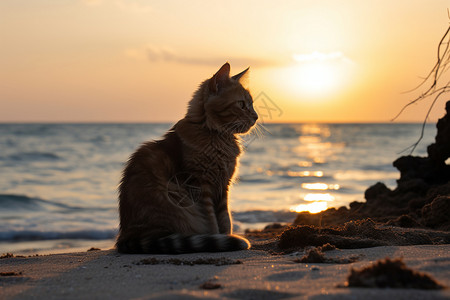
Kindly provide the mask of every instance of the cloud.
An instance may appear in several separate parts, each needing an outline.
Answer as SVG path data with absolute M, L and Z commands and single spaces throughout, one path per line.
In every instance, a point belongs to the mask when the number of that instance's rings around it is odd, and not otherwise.
M 228 61 L 229 62 L 234 65 L 242 66 L 263 67 L 279 64 L 280 63 L 270 60 L 257 58 L 230 56 L 209 55 L 201 56 L 184 55 L 168 47 L 157 47 L 149 45 L 144 48 L 138 49 L 129 49 L 124 52 L 129 57 L 139 59 L 145 58 L 151 62 L 158 62 L 175 63 L 189 65 L 218 66 Z
M 323 61 L 342 61 L 344 62 L 353 64 L 353 61 L 347 57 L 341 52 L 335 51 L 337 52 L 321 53 L 323 52 L 314 51 L 314 52 L 306 54 L 295 54 L 293 55 L 293 59 L 298 62 L 302 62 Z
M 162 61 L 167 62 L 174 62 L 183 64 L 202 65 L 215 65 L 219 63 L 219 59 L 211 57 L 192 57 L 180 55 L 173 50 L 169 48 L 159 48 L 151 46 L 147 46 L 146 49 L 147 58 L 152 62 Z M 223 58 L 221 61 L 223 64 Z

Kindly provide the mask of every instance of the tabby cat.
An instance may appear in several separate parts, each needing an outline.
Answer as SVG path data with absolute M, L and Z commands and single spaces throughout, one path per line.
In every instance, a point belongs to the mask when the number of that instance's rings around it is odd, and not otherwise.
M 241 151 L 238 135 L 249 131 L 259 117 L 253 107 L 253 100 L 248 90 L 244 88 L 240 82 L 247 73 L 248 69 L 230 78 L 230 65 L 226 62 L 216 74 L 202 83 L 189 103 L 187 114 L 169 130 L 161 140 L 146 142 L 132 154 L 124 170 L 119 190 L 120 229 L 116 245 L 120 253 L 178 253 L 231 251 L 249 249 L 251 244 L 245 239 L 232 233 L 232 223 L 228 203 L 229 188 L 238 163 L 238 157 Z

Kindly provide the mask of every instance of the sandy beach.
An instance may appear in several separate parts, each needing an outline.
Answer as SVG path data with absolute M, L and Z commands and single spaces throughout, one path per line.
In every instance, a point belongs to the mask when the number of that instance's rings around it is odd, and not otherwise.
M 387 257 L 393 259 L 402 258 L 408 268 L 431 275 L 440 285 L 450 287 L 450 245 L 420 245 L 418 246 L 388 246 L 358 249 L 335 250 L 324 252 L 327 258 L 338 260 L 356 258 L 354 263 L 300 263 L 294 262 L 305 254 L 301 252 L 282 255 L 272 255 L 262 250 L 255 250 L 221 253 L 203 253 L 179 255 L 122 255 L 113 250 L 98 250 L 75 253 L 27 257 L 0 258 L 0 298 L 5 299 L 378 299 L 450 299 L 450 292 L 448 288 L 436 290 L 378 288 L 346 288 L 350 268 L 359 269 Z

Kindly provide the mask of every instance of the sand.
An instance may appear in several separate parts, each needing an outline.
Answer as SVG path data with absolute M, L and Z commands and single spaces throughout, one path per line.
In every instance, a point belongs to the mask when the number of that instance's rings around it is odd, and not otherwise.
M 386 246 L 360 249 L 332 250 L 323 253 L 331 260 L 344 262 L 351 257 L 357 257 L 357 261 L 352 263 L 297 263 L 305 253 L 301 252 L 282 255 L 272 255 L 262 250 L 253 250 L 223 253 L 203 253 L 179 255 L 127 255 L 119 254 L 114 250 L 90 251 L 77 253 L 59 254 L 23 258 L 17 257 L 0 259 L 0 287 L 0 299 L 198 299 L 381 299 L 450 299 L 450 289 L 431 290 L 379 288 L 350 288 L 345 286 L 351 268 L 356 269 L 366 267 L 383 258 L 403 258 L 404 263 L 411 269 L 428 274 L 442 285 L 450 287 L 450 245 L 422 245 L 420 246 Z

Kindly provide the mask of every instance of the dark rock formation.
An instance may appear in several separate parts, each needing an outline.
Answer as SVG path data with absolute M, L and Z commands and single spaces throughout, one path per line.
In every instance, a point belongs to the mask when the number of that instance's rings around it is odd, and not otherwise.
M 438 121 L 437 125 L 437 131 L 438 129 L 437 135 L 435 139 L 436 143 L 429 145 L 427 149 L 428 155 L 430 159 L 438 165 L 444 165 L 446 160 L 450 157 L 450 100 L 446 104 L 446 115 Z
M 406 182 L 412 179 L 420 179 L 427 183 L 432 185 L 446 183 L 450 181 L 450 166 L 446 165 L 446 161 L 450 156 L 450 101 L 446 103 L 446 115 L 437 122 L 437 134 L 435 138 L 435 142 L 427 147 L 428 157 L 421 157 L 407 156 L 401 157 L 394 162 L 394 166 L 401 172 L 401 176 L 398 182 L 400 187 L 403 182 Z

